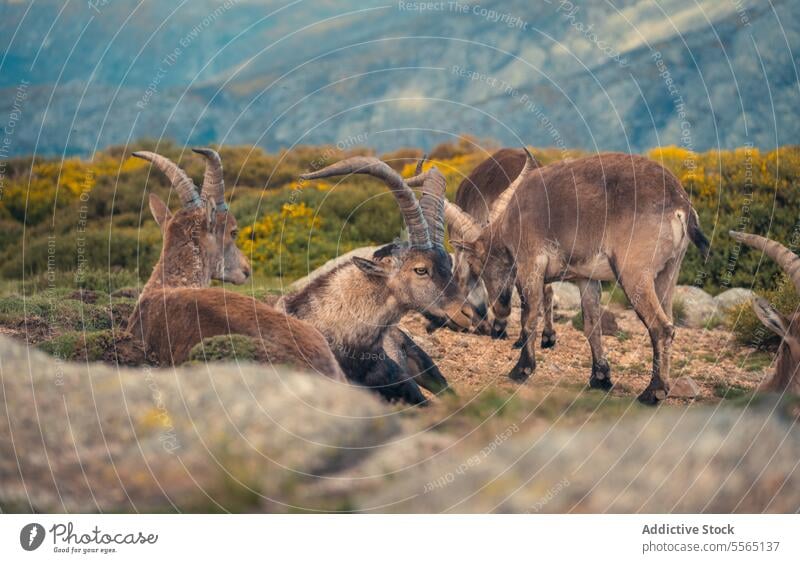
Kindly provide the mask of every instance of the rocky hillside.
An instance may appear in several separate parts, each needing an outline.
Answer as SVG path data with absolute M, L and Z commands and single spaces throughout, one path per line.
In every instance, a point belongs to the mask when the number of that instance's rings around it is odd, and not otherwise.
M 719 2 L 712 0 L 616 0 L 609 2 L 566 0 L 458 3 L 381 2 L 306 2 L 290 4 L 268 0 L 198 0 L 179 4 L 125 0 L 74 3 L 46 0 L 37 3 L 7 2 L 0 4 L 0 36 L 8 47 L 0 62 L 0 115 L 16 117 L 4 154 L 90 154 L 97 148 L 146 136 L 167 136 L 181 143 L 257 144 L 272 150 L 298 143 L 368 144 L 382 151 L 402 146 L 430 147 L 460 132 L 495 138 L 502 143 L 640 152 L 654 146 L 676 144 L 697 150 L 748 144 L 768 148 L 798 141 L 799 119 L 795 110 L 798 81 L 793 52 L 800 38 L 800 13 L 790 0 Z

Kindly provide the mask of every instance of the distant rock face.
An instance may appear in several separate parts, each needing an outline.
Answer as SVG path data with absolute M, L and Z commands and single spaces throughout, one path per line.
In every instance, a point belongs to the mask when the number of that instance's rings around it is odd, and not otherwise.
M 732 288 L 721 293 L 714 298 L 718 308 L 722 312 L 727 312 L 737 307 L 743 303 L 750 302 L 754 298 L 755 294 L 754 292 L 748 289 L 740 288 Z
M 691 328 L 704 328 L 717 310 L 717 306 L 714 298 L 703 290 L 695 286 L 677 286 L 673 298 L 673 312 L 680 311 L 680 318 L 675 319 L 676 324 Z

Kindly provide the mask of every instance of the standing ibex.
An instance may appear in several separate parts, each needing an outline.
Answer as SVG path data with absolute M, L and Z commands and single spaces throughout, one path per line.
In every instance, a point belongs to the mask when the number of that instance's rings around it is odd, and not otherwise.
M 765 327 L 777 334 L 782 339 L 779 347 L 774 371 L 770 378 L 761 385 L 760 390 L 800 394 L 800 378 L 797 373 L 800 366 L 800 311 L 795 311 L 788 319 L 773 308 L 767 300 L 759 297 L 753 300 L 753 309 Z M 796 290 L 800 293 L 800 258 L 788 249 L 779 243 L 760 236 L 730 231 L 730 235 L 739 242 L 759 250 L 777 262 L 788 277 Z
M 526 151 L 522 149 L 504 148 L 499 150 L 482 162 L 460 183 L 455 196 L 455 204 L 468 214 L 480 225 L 485 225 L 488 221 L 493 204 L 509 186 L 512 180 L 518 177 L 527 161 Z M 468 266 L 463 252 L 455 248 L 454 275 L 457 281 L 467 295 L 468 302 L 472 308 L 473 330 L 479 334 L 489 334 L 494 338 L 504 338 L 506 334 L 506 319 L 496 319 L 492 322 L 488 318 L 488 306 L 485 287 L 480 279 L 472 274 Z M 544 324 L 541 339 L 541 348 L 550 348 L 556 344 L 556 335 L 553 325 L 553 292 L 550 284 L 545 284 L 542 307 Z M 518 340 L 514 344 L 515 348 L 521 348 L 528 339 L 524 329 L 529 311 L 522 291 L 519 291 L 522 308 L 521 325 L 523 329 Z M 446 324 L 432 318 L 429 329 Z
M 237 223 L 225 204 L 221 159 L 214 150 L 196 149 L 207 161 L 202 191 L 198 190 L 187 174 L 167 158 L 151 152 L 134 152 L 134 156 L 147 160 L 167 176 L 180 198 L 183 207 L 173 215 L 158 196 L 151 194 L 149 198 L 150 209 L 164 237 L 161 254 L 128 322 L 128 330 L 143 341 L 146 350 L 155 356 L 161 364 L 177 364 L 186 360 L 192 347 L 211 336 L 234 334 L 247 335 L 261 340 L 264 355 L 271 363 L 285 363 L 318 371 L 332 378 L 344 381 L 344 376 L 324 337 L 311 325 L 286 315 L 251 298 L 221 289 L 208 287 L 212 279 L 241 284 L 251 275 L 249 262 L 236 245 Z
M 408 230 L 409 242 L 389 244 L 376 251 L 371 259 L 355 258 L 318 278 L 303 289 L 280 300 L 277 305 L 289 314 L 308 321 L 324 334 L 345 373 L 351 381 L 376 389 L 388 400 L 400 399 L 413 404 L 423 404 L 425 399 L 414 380 L 430 390 L 438 391 L 447 385 L 431 359 L 394 325 L 409 311 L 428 312 L 448 318 L 465 327 L 469 325 L 469 317 L 463 310 L 462 295 L 452 277 L 450 257 L 444 248 L 444 177 L 434 168 L 407 180 L 385 163 L 373 157 L 352 157 L 301 177 L 307 180 L 349 174 L 368 174 L 384 181 L 396 198 Z M 400 365 L 396 362 L 398 350 L 403 352 L 414 366 Z M 418 202 L 411 187 L 420 187 L 424 196 Z M 392 353 L 387 353 L 385 344 L 389 345 Z
M 680 267 L 690 240 L 706 255 L 709 244 L 699 227 L 697 215 L 678 179 L 657 163 L 640 156 L 614 153 L 597 155 L 538 168 L 530 155 L 523 171 L 497 201 L 486 226 L 480 225 L 455 205 L 447 204 L 446 217 L 451 229 L 461 240 L 451 242 L 465 253 L 473 275 L 482 275 L 496 318 L 506 318 L 509 313 L 508 303 L 514 272 L 531 311 L 537 310 L 542 297 L 544 283 L 557 280 L 576 280 L 581 290 L 585 332 L 591 348 L 593 361 L 590 387 L 611 389 L 610 367 L 602 349 L 600 319 L 601 281 L 618 281 L 648 331 L 653 349 L 653 369 L 650 384 L 639 396 L 640 402 L 654 404 L 665 398 L 669 389 L 670 350 L 674 332 L 672 320 L 672 298 Z M 528 341 L 509 376 L 516 381 L 525 381 L 535 370 L 534 345 Z M 528 334 L 535 334 L 536 315 L 528 315 L 526 330 Z

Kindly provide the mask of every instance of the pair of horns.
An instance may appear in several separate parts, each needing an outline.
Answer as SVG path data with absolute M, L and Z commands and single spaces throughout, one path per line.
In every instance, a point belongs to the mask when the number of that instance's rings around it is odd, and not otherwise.
M 444 215 L 448 226 L 456 237 L 468 241 L 474 241 L 479 237 L 484 227 L 477 222 L 473 217 L 465 212 L 459 206 L 445 201 Z M 532 170 L 538 167 L 538 163 L 527 148 L 523 146 L 526 156 L 526 162 L 519 174 L 497 199 L 491 207 L 488 220 L 488 224 L 494 223 L 502 216 L 515 196 L 516 192 L 523 181 Z
M 729 231 L 730 236 L 739 242 L 761 251 L 777 263 L 783 271 L 792 281 L 796 290 L 800 293 L 800 258 L 787 248 L 778 242 L 756 235 L 743 233 L 735 231 Z
M 382 180 L 392 192 L 397 202 L 409 233 L 409 239 L 413 248 L 430 249 L 436 246 L 443 246 L 444 236 L 444 196 L 446 181 L 443 175 L 434 167 L 423 173 L 422 168 L 425 158 L 418 163 L 415 176 L 406 180 L 386 163 L 374 157 L 359 156 L 346 159 L 317 171 L 304 174 L 299 177 L 305 180 L 352 174 L 366 174 Z M 421 200 L 417 200 L 412 187 L 419 187 L 422 192 Z
M 219 154 L 211 148 L 197 148 L 192 151 L 203 156 L 206 161 L 206 165 L 202 187 L 199 191 L 189 176 L 176 164 L 166 157 L 147 151 L 139 151 L 132 153 L 133 156 L 149 161 L 157 168 L 166 175 L 172 186 L 177 192 L 184 207 L 195 207 L 202 206 L 204 201 L 212 200 L 218 210 L 226 210 L 227 206 L 224 197 L 224 186 L 222 162 Z

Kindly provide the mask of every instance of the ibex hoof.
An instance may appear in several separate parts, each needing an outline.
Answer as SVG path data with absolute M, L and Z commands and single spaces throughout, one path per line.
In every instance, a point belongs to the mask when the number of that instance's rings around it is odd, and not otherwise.
M 610 375 L 610 367 L 608 363 L 605 359 L 603 359 L 595 363 L 593 363 L 592 372 L 589 383 L 590 388 L 603 390 L 607 391 L 611 389 L 613 386 Z
M 556 334 L 553 330 L 553 332 L 543 332 L 541 339 L 541 348 L 546 349 L 555 347 L 556 343 Z
M 654 389 L 652 388 L 648 388 L 638 396 L 638 399 L 641 403 L 654 406 L 665 399 L 667 395 L 667 390 L 662 388 Z
M 501 327 L 496 325 L 492 328 L 491 335 L 492 339 L 501 339 L 503 340 L 508 338 L 508 336 L 505 325 Z
M 514 381 L 520 383 L 524 382 L 535 372 L 535 361 L 532 362 L 528 359 L 527 354 L 523 354 L 509 374 L 509 378 Z

